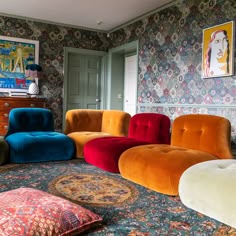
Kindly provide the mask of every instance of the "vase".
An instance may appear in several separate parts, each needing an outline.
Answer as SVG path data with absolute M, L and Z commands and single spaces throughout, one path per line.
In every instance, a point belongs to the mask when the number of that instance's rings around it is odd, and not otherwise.
M 37 84 L 36 85 L 35 81 L 32 81 L 28 89 L 28 94 L 32 97 L 36 97 L 37 94 L 39 94 L 39 88 Z

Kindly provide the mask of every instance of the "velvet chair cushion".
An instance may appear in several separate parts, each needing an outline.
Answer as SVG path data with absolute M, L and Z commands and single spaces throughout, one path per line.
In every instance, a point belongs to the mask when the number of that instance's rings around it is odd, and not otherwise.
M 6 135 L 7 136 L 13 133 L 21 132 L 38 131 L 54 131 L 54 122 L 52 113 L 50 110 L 42 108 L 15 108 L 14 111 L 10 112 L 9 117 L 9 124 L 8 131 Z
M 187 115 L 181 116 L 174 120 L 172 127 L 171 145 L 180 146 L 187 148 L 199 150 L 204 151 L 223 159 L 232 158 L 232 155 L 230 147 L 231 145 L 231 125 L 229 120 L 223 117 L 203 114 L 191 114 Z
M 178 195 L 178 188 L 179 180 L 182 174 L 186 169 L 195 164 L 205 161 L 217 159 L 217 157 L 208 153 L 202 151 L 175 146 L 161 144 L 155 145 L 149 145 L 134 147 L 123 152 L 119 160 L 119 169 L 122 176 L 127 179 L 153 190 L 170 195 Z
M 102 169 L 110 172 L 119 173 L 118 161 L 121 154 L 126 150 L 135 146 L 148 144 L 153 143 L 160 143 L 169 144 L 170 140 L 170 118 L 162 114 L 152 113 L 141 113 L 135 115 L 131 118 L 130 123 L 128 137 L 110 137 L 98 138 L 91 141 L 85 144 L 84 149 L 84 155 L 85 161 Z
M 123 152 L 119 160 L 119 169 L 122 176 L 123 177 L 146 187 L 165 194 L 172 195 L 178 195 L 178 188 L 180 177 L 185 170 L 191 166 L 201 162 L 222 158 L 232 159 L 233 157 L 231 150 L 230 135 L 230 122 L 225 118 L 217 116 L 200 114 L 193 114 L 189 115 L 184 115 L 177 118 L 173 121 L 171 140 L 171 145 L 165 145 L 159 144 L 134 147 Z
M 127 113 L 123 111 L 115 110 L 105 110 L 83 109 L 75 109 L 67 111 L 66 116 L 66 120 L 65 133 L 74 141 L 76 149 L 76 157 L 84 157 L 84 145 L 89 141 L 96 138 L 107 136 L 127 136 L 129 124 L 131 116 Z
M 236 207 L 235 200 L 236 190 L 235 186 L 236 180 L 236 160 L 214 160 L 197 164 L 187 169 L 182 175 L 180 179 L 179 188 L 179 192 L 180 198 L 183 204 L 192 209 L 231 226 L 232 227 L 236 228 Z
M 85 160 L 86 162 L 102 169 L 110 172 L 119 173 L 118 162 L 119 158 L 122 153 L 123 152 L 128 149 L 135 146 L 148 144 L 148 142 L 138 140 L 133 138 L 123 137 L 104 137 L 102 138 L 97 138 L 90 141 L 84 146 L 84 154 Z
M 131 118 L 130 114 L 123 111 L 115 110 L 105 110 L 83 109 L 73 109 L 67 111 L 66 116 L 66 121 L 65 134 L 76 132 L 82 132 L 86 131 L 91 132 L 98 132 L 109 133 L 116 136 L 127 136 L 130 118 Z
M 161 114 L 153 113 L 140 113 L 135 115 L 131 118 L 128 135 L 129 138 L 133 138 L 137 140 L 144 141 L 150 143 L 156 143 L 169 144 L 170 142 L 170 119 L 166 116 Z
M 20 163 L 37 162 L 44 161 L 67 160 L 71 159 L 74 155 L 74 145 L 73 140 L 66 135 L 62 133 L 56 132 L 54 130 L 54 121 L 52 113 L 49 109 L 39 108 L 15 108 L 10 111 L 9 118 L 9 130 L 4 138 L 8 144 L 10 149 L 9 154 L 9 159 L 11 162 Z
M 66 122 L 65 129 L 65 134 L 69 134 L 69 133 L 85 131 L 92 132 L 100 132 L 102 127 L 102 124 L 103 110 L 83 109 L 71 109 L 73 110 L 68 110 L 66 113 L 65 124 Z
M 68 138 L 69 136 L 74 142 L 76 150 L 75 156 L 78 157 L 83 157 L 84 155 L 84 145 L 91 140 L 102 137 L 111 136 L 111 134 L 102 132 L 96 132 L 83 131 L 79 132 L 73 132 L 68 134 Z
M 10 162 L 19 163 L 24 163 L 37 162 L 48 161 L 69 160 L 73 157 L 74 153 L 74 144 L 72 139 L 61 133 L 57 132 L 49 132 L 33 131 L 31 132 L 23 132 L 15 133 L 10 135 L 5 138 L 10 147 L 10 159 L 9 157 Z
M 101 132 L 106 133 L 108 133 L 115 136 L 127 136 L 128 132 L 129 123 L 131 118 L 130 114 L 127 113 L 123 111 L 117 110 L 104 110 L 102 119 L 102 123 Z

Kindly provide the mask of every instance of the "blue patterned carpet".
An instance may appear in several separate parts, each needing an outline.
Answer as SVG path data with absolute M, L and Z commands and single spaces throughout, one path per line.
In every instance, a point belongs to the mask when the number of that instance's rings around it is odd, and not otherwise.
M 73 161 L 53 162 L 49 162 L 19 165 L 13 164 L 5 165 L 0 167 L 0 190 L 1 192 L 20 187 L 30 187 L 50 192 L 50 185 L 61 176 L 67 176 L 73 174 L 92 174 L 109 177 L 119 181 L 123 184 L 127 184 L 132 190 L 132 197 L 130 201 L 125 201 L 121 204 L 115 205 L 103 205 L 83 204 L 83 206 L 102 216 L 104 220 L 102 226 L 92 229 L 82 235 L 90 235 L 114 236 L 122 235 L 135 236 L 164 235 L 172 236 L 172 235 L 215 236 L 236 235 L 236 230 L 217 221 L 196 212 L 187 208 L 183 205 L 178 197 L 172 197 L 161 194 L 125 180 L 118 174 L 114 174 L 106 172 L 86 163 L 82 160 L 71 160 Z

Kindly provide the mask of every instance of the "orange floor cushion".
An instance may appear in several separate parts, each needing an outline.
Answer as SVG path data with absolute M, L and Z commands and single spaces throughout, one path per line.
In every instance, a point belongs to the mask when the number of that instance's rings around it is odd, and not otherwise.
M 183 172 L 189 167 L 197 163 L 209 160 L 214 160 L 217 158 L 215 156 L 205 152 L 176 146 L 165 145 L 159 144 L 158 145 L 154 144 L 155 145 L 150 145 L 140 146 L 129 149 L 122 154 L 119 160 L 119 167 L 121 175 L 125 178 L 141 185 L 150 189 L 163 193 L 170 195 L 178 195 L 178 186 L 179 180 Z
M 188 114 L 176 118 L 172 123 L 171 144 L 169 145 L 158 144 L 138 146 L 127 150 L 120 156 L 119 163 L 119 169 L 122 176 L 123 177 L 158 192 L 169 195 L 178 195 L 179 180 L 184 171 L 190 167 L 198 163 L 211 160 L 224 159 L 232 159 L 233 157 L 231 149 L 231 144 L 230 140 L 231 136 L 231 125 L 228 119 L 219 116 L 203 114 Z

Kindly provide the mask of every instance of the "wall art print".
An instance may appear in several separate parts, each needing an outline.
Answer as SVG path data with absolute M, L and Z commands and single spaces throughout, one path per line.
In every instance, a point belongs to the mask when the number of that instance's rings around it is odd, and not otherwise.
M 38 63 L 39 57 L 39 41 L 34 40 L 30 40 L 19 38 L 10 37 L 4 36 L 0 36 L 0 92 L 6 92 L 15 91 L 26 92 L 31 82 L 31 78 L 26 78 L 25 73 L 26 65 L 34 63 Z
M 203 29 L 203 43 L 202 66 L 202 78 L 210 78 L 226 76 L 232 76 L 234 72 L 234 20 L 229 22 L 212 27 Z

